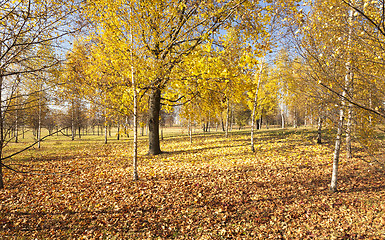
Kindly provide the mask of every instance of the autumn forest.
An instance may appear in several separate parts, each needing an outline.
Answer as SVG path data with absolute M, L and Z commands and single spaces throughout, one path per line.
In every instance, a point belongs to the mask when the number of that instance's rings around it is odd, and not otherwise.
M 156 0 L 152 1 L 136 0 L 0 0 L 0 238 L 9 239 L 385 239 L 385 0 L 380 0 Z

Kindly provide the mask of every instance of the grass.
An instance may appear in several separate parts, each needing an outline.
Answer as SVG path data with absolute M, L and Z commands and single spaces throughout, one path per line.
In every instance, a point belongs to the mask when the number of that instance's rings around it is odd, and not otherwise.
M 342 152 L 339 174 L 339 193 L 329 194 L 328 187 L 330 179 L 333 135 L 325 131 L 326 142 L 321 145 L 315 144 L 316 131 L 312 129 L 296 129 L 264 129 L 256 133 L 256 153 L 251 153 L 249 145 L 249 133 L 245 131 L 234 131 L 227 139 L 222 132 L 203 133 L 197 132 L 191 145 L 186 134 L 180 135 L 181 129 L 165 130 L 165 138 L 162 142 L 162 150 L 167 153 L 156 156 L 147 156 L 147 140 L 140 137 L 139 181 L 132 181 L 131 164 L 131 139 L 116 140 L 111 137 L 108 144 L 103 144 L 103 136 L 85 136 L 74 141 L 61 136 L 45 141 L 40 149 L 33 149 L 7 163 L 18 164 L 12 166 L 35 174 L 18 174 L 4 170 L 6 188 L 0 191 L 0 237 L 13 239 L 26 238 L 66 239 L 70 238 L 103 239 L 248 239 L 385 239 L 385 177 L 383 171 L 360 160 L 368 158 L 358 145 L 354 145 L 355 153 L 361 158 L 345 159 Z M 12 145 L 9 150 L 15 150 L 17 146 Z

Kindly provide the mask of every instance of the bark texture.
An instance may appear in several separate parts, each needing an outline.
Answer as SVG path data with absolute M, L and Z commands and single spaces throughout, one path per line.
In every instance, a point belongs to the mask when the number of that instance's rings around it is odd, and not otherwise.
M 159 120 L 160 108 L 161 94 L 161 90 L 157 88 L 151 90 L 151 92 L 149 102 L 148 127 L 149 125 L 149 149 L 148 154 L 151 155 L 157 155 L 162 153 L 161 148 L 160 150 L 159 131 Z
M 322 124 L 323 120 L 321 116 L 319 116 L 318 121 L 317 137 L 317 144 L 322 144 Z
M 344 119 L 344 104 L 342 104 L 339 115 L 339 121 L 338 126 L 334 152 L 333 159 L 332 177 L 331 181 L 330 190 L 332 192 L 337 192 L 337 188 L 338 170 L 339 158 L 341 145 L 341 141 L 342 131 Z

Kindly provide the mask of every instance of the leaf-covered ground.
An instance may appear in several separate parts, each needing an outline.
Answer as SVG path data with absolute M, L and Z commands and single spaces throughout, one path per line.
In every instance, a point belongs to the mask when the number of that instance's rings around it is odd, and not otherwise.
M 367 156 L 359 148 L 355 148 L 357 158 L 348 161 L 342 156 L 340 168 L 339 193 L 331 194 L 328 189 L 331 172 L 332 143 L 320 145 L 314 143 L 314 133 L 308 130 L 294 131 L 271 130 L 257 133 L 256 153 L 250 153 L 248 135 L 240 132 L 227 139 L 221 133 L 196 137 L 191 145 L 188 138 L 180 137 L 167 138 L 162 143 L 162 149 L 168 152 L 156 157 L 145 156 L 146 143 L 142 142 L 139 173 L 140 181 L 131 181 L 131 143 L 127 141 L 105 145 L 94 142 L 84 142 L 72 151 L 60 151 L 60 143 L 56 141 L 57 155 L 36 154 L 27 161 L 19 161 L 15 166 L 38 174 L 15 174 L 5 169 L 6 189 L 0 191 L 0 238 L 29 239 L 79 239 L 286 239 L 385 239 L 385 174 L 375 165 L 371 166 L 363 161 Z

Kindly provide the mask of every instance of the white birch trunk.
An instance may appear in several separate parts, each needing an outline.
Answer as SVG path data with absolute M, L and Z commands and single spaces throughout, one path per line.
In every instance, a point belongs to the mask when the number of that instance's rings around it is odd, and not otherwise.
M 2 162 L 4 143 L 4 125 L 3 108 L 1 98 L 2 100 L 3 81 L 3 71 L 0 67 L 0 189 L 3 189 L 4 187 L 3 176 L 2 168 L 3 168 Z M 0 57 L 2 53 L 2 43 L 0 40 Z M 0 66 L 1 64 L 1 57 L 0 59 Z
M 227 104 L 226 119 L 226 128 L 225 137 L 228 138 L 229 124 L 229 110 L 230 112 L 229 105 L 229 99 L 227 99 Z
M 352 94 L 353 86 L 353 76 L 354 78 L 352 67 L 351 46 L 351 42 L 353 27 L 353 10 L 350 10 L 349 15 L 349 23 L 348 46 L 349 54 L 347 63 L 346 64 L 346 68 L 347 72 L 345 80 L 345 86 L 346 90 L 349 95 Z M 346 143 L 347 157 L 348 159 L 352 158 L 351 139 L 352 123 L 353 111 L 353 107 L 351 103 L 348 103 L 347 115 L 346 134 Z
M 322 144 L 322 125 L 323 119 L 321 115 L 319 115 L 318 120 L 317 135 L 317 144 Z
M 256 111 L 258 103 L 258 95 L 260 87 L 260 85 L 262 77 L 263 70 L 264 58 L 261 62 L 260 69 L 258 73 L 258 79 L 256 92 L 254 98 L 252 115 L 251 120 L 251 130 L 250 135 L 251 147 L 251 151 L 254 152 L 255 152 L 254 143 L 254 131 L 255 125 Z
M 234 107 L 232 103 L 231 112 L 231 120 L 230 131 L 233 131 L 234 119 Z
M 132 73 L 131 78 L 133 91 L 134 111 L 133 110 L 134 117 L 133 126 L 134 130 L 133 143 L 133 179 L 134 181 L 138 180 L 138 159 L 137 155 L 138 145 L 138 128 L 137 109 L 137 98 L 136 85 L 134 75 L 134 68 L 132 64 L 131 69 Z
M 74 101 L 72 98 L 72 100 L 71 104 L 72 102 L 71 117 L 71 140 L 73 141 L 75 137 L 75 133 L 74 118 Z
M 341 140 L 344 121 L 344 111 L 346 103 L 345 96 L 346 98 L 347 92 L 347 91 L 350 87 L 352 79 L 351 61 L 350 56 L 346 64 L 345 87 L 342 94 L 341 101 L 341 105 L 339 115 L 339 120 L 336 139 L 335 146 L 335 148 L 333 158 L 333 162 L 332 177 L 331 181 L 330 190 L 332 192 L 337 192 L 338 190 L 337 186 L 339 158 L 341 145 Z M 353 10 L 349 10 L 349 24 L 350 26 L 348 38 L 348 48 L 350 48 L 351 42 L 352 26 L 353 14 Z M 350 135 L 350 132 L 349 134 L 346 135 Z
M 310 119 L 310 125 L 313 126 L 313 114 L 311 112 Z
M 132 43 L 131 54 L 131 79 L 133 94 L 134 121 L 133 124 L 134 131 L 133 148 L 133 180 L 136 181 L 139 179 L 138 174 L 138 152 L 137 154 L 138 146 L 138 118 L 137 114 L 138 110 L 137 103 L 137 96 L 136 83 L 135 79 L 134 74 L 133 55 L 133 38 L 132 27 L 130 24 L 131 45 Z M 132 12 L 131 6 L 130 5 L 130 15 Z
M 346 133 L 346 144 L 347 158 L 350 159 L 352 158 L 352 152 L 351 141 L 352 123 L 353 112 L 352 111 L 352 106 L 349 102 L 348 106 L 347 115 Z
M 42 84 L 40 84 L 39 94 L 38 111 L 38 130 L 37 134 L 38 144 L 38 148 L 42 147 L 41 146 L 41 115 L 42 113 L 41 98 Z
M 192 143 L 192 127 L 191 124 L 192 126 L 191 121 L 191 117 L 189 114 L 188 128 L 189 133 L 190 143 Z
M 338 190 L 337 189 L 338 167 L 341 144 L 341 140 L 343 124 L 344 120 L 344 109 L 345 101 L 343 98 L 341 101 L 341 107 L 339 113 L 339 120 L 335 145 L 334 153 L 333 158 L 332 177 L 331 181 L 330 190 L 331 192 L 335 192 Z M 343 91 L 343 96 L 345 96 L 347 92 Z
M 104 136 L 105 134 L 105 139 L 104 143 L 107 144 L 108 142 L 108 133 L 107 118 L 107 111 L 105 107 L 104 116 L 105 114 L 104 119 L 104 128 L 105 132 Z
M 18 120 L 19 116 L 18 117 L 19 113 L 18 115 L 19 110 L 18 112 L 18 107 L 19 107 L 17 103 L 16 115 L 15 124 L 15 143 L 18 143 L 18 126 L 19 128 L 18 124 Z

